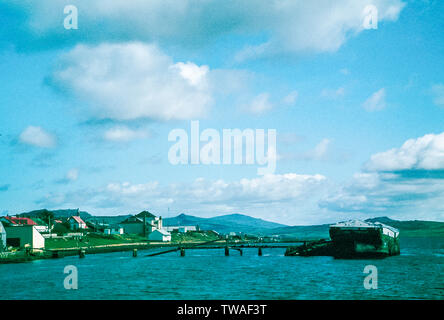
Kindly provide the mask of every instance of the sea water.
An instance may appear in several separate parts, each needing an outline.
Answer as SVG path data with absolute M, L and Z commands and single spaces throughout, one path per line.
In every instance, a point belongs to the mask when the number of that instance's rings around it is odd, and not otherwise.
M 228 257 L 224 256 L 224 249 L 210 249 L 186 250 L 186 256 L 181 258 L 179 253 L 173 253 L 152 257 L 143 257 L 150 251 L 139 251 L 138 258 L 132 258 L 132 251 L 103 254 L 88 255 L 83 260 L 75 256 L 60 259 L 42 260 L 19 264 L 8 264 L 0 265 L 0 299 L 444 299 L 444 238 L 406 238 L 401 240 L 401 255 L 377 260 L 341 260 L 328 257 L 284 257 L 285 249 L 263 249 L 263 256 L 258 256 L 257 248 L 243 249 L 243 256 L 233 249 Z M 64 281 L 67 276 L 64 272 L 66 266 L 75 266 L 78 274 L 78 290 L 65 290 Z M 367 265 L 375 265 L 377 272 L 377 289 L 365 289 L 364 280 L 369 275 L 363 272 Z

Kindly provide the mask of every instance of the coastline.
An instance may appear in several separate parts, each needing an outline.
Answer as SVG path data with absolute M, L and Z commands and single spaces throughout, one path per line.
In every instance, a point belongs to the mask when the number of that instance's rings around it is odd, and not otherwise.
M 55 248 L 40 250 L 34 250 L 28 254 L 24 251 L 9 252 L 6 254 L 0 255 L 0 264 L 18 263 L 22 263 L 45 259 L 56 259 L 71 256 L 75 256 L 80 254 L 80 251 L 84 251 L 84 254 L 95 254 L 130 251 L 135 249 L 140 250 L 144 250 L 166 248 L 194 245 L 202 243 L 200 240 L 195 242 L 187 242 L 183 243 L 173 242 L 170 243 L 154 242 L 149 243 L 145 242 L 125 243 L 89 246 L 84 246 L 64 248 Z M 235 244 L 245 244 L 250 243 L 250 241 L 242 241 Z M 221 244 L 225 243 L 225 240 L 220 240 Z

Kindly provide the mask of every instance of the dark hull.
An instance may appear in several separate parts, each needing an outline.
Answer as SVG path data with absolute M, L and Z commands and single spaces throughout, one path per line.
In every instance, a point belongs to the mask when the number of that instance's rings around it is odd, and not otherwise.
M 381 258 L 400 254 L 399 237 L 391 237 L 382 233 L 382 229 L 373 229 L 355 230 L 336 228 L 330 228 L 330 236 L 334 244 L 333 256 L 337 258 Z
M 330 233 L 331 241 L 327 241 L 323 240 L 310 242 L 300 246 L 288 248 L 285 254 L 287 256 L 332 256 L 339 259 L 356 259 L 383 258 L 400 254 L 399 237 L 391 237 L 382 233 L 381 229 L 374 228 L 358 229 L 354 230 L 338 228 L 330 228 Z

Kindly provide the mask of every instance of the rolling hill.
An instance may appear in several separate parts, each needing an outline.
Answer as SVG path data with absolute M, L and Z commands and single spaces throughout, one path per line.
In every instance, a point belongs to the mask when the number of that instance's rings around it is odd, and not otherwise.
M 18 216 L 37 217 L 41 216 L 43 214 L 48 211 L 52 212 L 56 218 L 68 218 L 73 215 L 77 215 L 77 209 L 60 209 L 56 210 L 38 209 L 40 210 L 35 210 L 28 212 L 18 214 Z M 90 218 L 92 215 L 85 211 L 79 211 L 79 214 L 81 218 L 85 220 L 86 219 Z
M 251 233 L 264 233 L 264 230 L 267 230 L 281 227 L 285 227 L 285 225 L 277 223 L 271 222 L 241 214 L 234 214 L 218 216 L 210 218 L 202 218 L 184 214 L 181 214 L 175 217 L 167 218 L 163 218 L 163 225 L 166 226 L 193 225 L 199 225 L 200 228 L 204 230 L 213 230 L 222 233 L 236 232 Z

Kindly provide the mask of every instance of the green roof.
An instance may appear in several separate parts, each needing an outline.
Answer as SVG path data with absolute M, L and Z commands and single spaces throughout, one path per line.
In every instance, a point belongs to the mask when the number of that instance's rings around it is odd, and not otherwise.
M 136 217 L 143 218 L 143 217 L 152 218 L 156 217 L 156 216 L 148 211 L 144 211 L 140 212 L 140 213 L 136 215 Z

